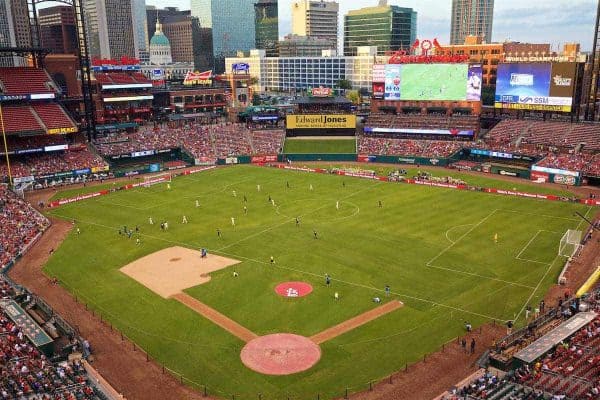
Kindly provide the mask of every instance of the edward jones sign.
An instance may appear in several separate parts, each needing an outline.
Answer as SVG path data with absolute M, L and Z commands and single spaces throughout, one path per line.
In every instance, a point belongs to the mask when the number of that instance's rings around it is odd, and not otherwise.
M 339 115 L 333 114 L 331 115 L 287 115 L 286 119 L 287 129 L 356 129 L 356 115 Z

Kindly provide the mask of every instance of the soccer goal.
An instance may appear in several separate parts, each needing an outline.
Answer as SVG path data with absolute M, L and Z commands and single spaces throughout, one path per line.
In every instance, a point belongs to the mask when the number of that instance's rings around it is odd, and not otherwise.
M 165 174 L 161 174 L 149 176 L 144 176 L 144 180 L 142 185 L 145 187 L 149 187 L 157 184 L 164 183 L 171 183 L 172 179 L 172 175 L 168 173 L 163 173 Z
M 562 237 L 560 241 L 559 250 L 559 256 L 567 257 L 571 257 L 576 254 L 581 246 L 582 235 L 582 231 L 576 230 L 568 230 Z

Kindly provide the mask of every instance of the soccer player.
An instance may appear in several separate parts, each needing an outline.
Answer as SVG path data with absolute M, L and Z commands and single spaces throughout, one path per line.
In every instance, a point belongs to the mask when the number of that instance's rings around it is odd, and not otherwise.
M 345 181 L 342 181 L 342 185 L 344 189 L 346 186 Z
M 270 264 L 273 265 L 275 264 L 275 261 L 273 256 L 271 256 L 270 259 Z
M 311 183 L 309 186 L 309 190 L 312 191 L 313 191 L 313 186 Z
M 380 199 L 378 202 L 378 207 L 381 208 L 382 208 L 382 202 Z
M 78 227 L 76 231 L 76 232 L 78 236 L 81 232 L 80 228 Z
M 221 238 L 222 236 L 221 231 L 218 227 L 217 230 L 217 234 L 218 238 Z
M 300 227 L 300 221 L 299 217 L 296 217 L 295 220 L 296 227 Z
M 271 199 L 271 203 L 274 208 L 276 205 L 275 200 L 273 199 Z
M 334 294 L 334 300 L 337 301 L 339 300 L 339 293 L 336 291 Z
M 331 283 L 331 279 L 329 275 L 329 274 L 326 273 L 325 276 L 325 282 L 327 287 L 329 287 Z
M 246 215 L 247 215 L 248 210 L 247 207 L 248 206 L 244 206 L 243 208 L 245 216 Z
M 137 239 L 136 237 L 136 245 L 138 245 L 138 247 L 141 243 L 139 236 Z
M 339 210 L 339 201 L 336 201 L 336 210 Z
M 233 197 L 237 197 L 237 194 L 235 190 L 233 190 L 232 193 Z
M 497 245 L 498 241 L 498 235 L 496 232 L 494 235 L 494 241 Z
M 195 203 L 196 208 L 200 207 L 200 205 L 199 200 L 196 200 Z
M 318 234 L 316 230 L 313 230 L 314 239 L 318 239 Z
M 168 230 L 168 223 L 166 220 L 164 223 L 164 227 L 165 231 Z
M 257 191 L 260 192 L 261 190 L 261 185 L 259 184 L 257 184 Z
M 153 218 L 152 220 L 152 216 L 151 218 L 150 216 L 148 220 L 150 225 L 153 225 L 154 223 Z
M 188 222 L 188 221 L 185 215 L 183 215 L 182 220 L 182 224 L 187 224 Z
M 288 190 L 290 187 L 289 181 L 286 181 L 286 186 Z
M 169 182 L 167 185 L 167 189 L 170 190 L 171 188 L 171 186 Z
M 233 217 L 231 217 L 231 221 L 232 227 L 235 227 L 235 218 Z
M 245 194 L 243 197 L 244 202 L 247 203 L 248 199 L 247 201 L 247 198 Z
M 391 293 L 391 289 L 389 285 L 386 285 L 385 288 L 385 292 L 386 296 L 388 296 L 389 297 Z

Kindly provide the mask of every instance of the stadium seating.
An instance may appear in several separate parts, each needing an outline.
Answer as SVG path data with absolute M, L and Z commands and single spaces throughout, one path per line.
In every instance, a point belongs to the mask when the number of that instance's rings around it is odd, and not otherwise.
M 282 147 L 285 135 L 283 130 L 253 131 L 243 124 L 227 124 L 205 125 L 191 123 L 184 128 L 174 128 L 166 125 L 156 126 L 146 126 L 133 133 L 120 133 L 98 138 L 94 143 L 101 155 L 109 156 L 129 153 L 139 151 L 181 147 L 187 151 L 196 158 L 202 158 L 210 162 L 215 162 L 217 158 L 222 158 L 232 155 L 277 154 Z
M 2 114 L 5 130 L 8 134 L 13 133 L 26 132 L 37 133 L 41 133 L 45 130 L 36 114 L 35 115 L 32 107 L 25 105 L 11 105 L 2 107 Z
M 60 105 L 56 103 L 38 103 L 31 105 L 34 111 L 42 121 L 47 129 L 74 128 L 75 126 L 74 122 L 70 119 Z
M 458 141 L 444 141 L 422 140 L 399 139 L 359 136 L 359 153 L 373 155 L 393 155 L 423 157 L 448 157 L 465 147 L 465 143 Z
M 52 93 L 56 93 L 56 89 L 50 77 L 44 70 L 35 68 L 25 67 L 12 67 L 10 68 L 0 68 L 0 93 L 4 94 L 13 95 L 41 94 Z
M 44 217 L 39 214 L 26 202 L 17 196 L 4 185 L 0 185 L 0 266 L 3 268 L 17 257 L 37 235 L 49 225 L 49 221 Z

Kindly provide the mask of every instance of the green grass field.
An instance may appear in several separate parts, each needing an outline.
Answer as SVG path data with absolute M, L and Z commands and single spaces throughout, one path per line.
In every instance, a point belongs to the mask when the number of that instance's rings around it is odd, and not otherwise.
M 167 367 L 223 397 L 240 399 L 273 398 L 314 399 L 319 392 L 322 399 L 342 395 L 345 388 L 356 391 L 368 388 L 368 381 L 381 378 L 438 349 L 444 343 L 464 332 L 464 320 L 476 326 L 495 320 L 523 319 L 524 305 L 537 303 L 561 270 L 564 261 L 556 256 L 561 234 L 580 225 L 575 210 L 589 216 L 596 210 L 580 205 L 497 196 L 481 193 L 431 188 L 238 165 L 174 179 L 169 191 L 165 184 L 121 192 L 55 209 L 49 214 L 77 220 L 81 235 L 71 234 L 46 265 L 46 272 L 59 278 L 62 283 Z M 374 307 L 373 296 L 383 296 L 384 285 L 391 285 L 392 298 L 404 301 L 405 307 L 323 344 L 321 362 L 304 373 L 283 377 L 264 376 L 247 369 L 238 358 L 244 343 L 178 302 L 163 299 L 120 272 L 119 268 L 138 258 L 174 245 L 194 248 L 207 247 L 210 252 L 240 260 L 239 277 L 234 279 L 229 268 L 213 274 L 210 283 L 189 289 L 190 294 L 260 335 L 283 332 L 312 335 Z M 314 285 L 314 293 L 303 299 L 283 299 L 272 291 L 279 282 L 303 280 Z M 117 234 L 120 227 L 140 225 L 142 245 Z M 171 222 L 167 233 L 147 223 L 148 217 Z M 324 273 L 332 275 L 332 289 L 324 286 Z M 243 194 L 248 197 L 248 215 L 243 214 Z M 332 300 L 333 289 L 341 294 L 340 302 Z M 295 226 L 294 217 L 301 216 L 301 228 Z M 229 223 L 232 216 L 238 221 L 234 230 Z M 275 256 L 276 266 L 269 266 L 269 256 Z M 276 202 L 277 208 L 267 202 L 269 194 Z M 216 228 L 223 230 L 223 239 L 217 238 Z M 180 224 L 183 214 L 191 223 Z M 314 240 L 313 229 L 317 230 L 321 238 Z
M 284 154 L 352 154 L 356 153 L 356 143 L 355 139 L 309 139 L 287 138 L 285 142 L 284 149 Z

